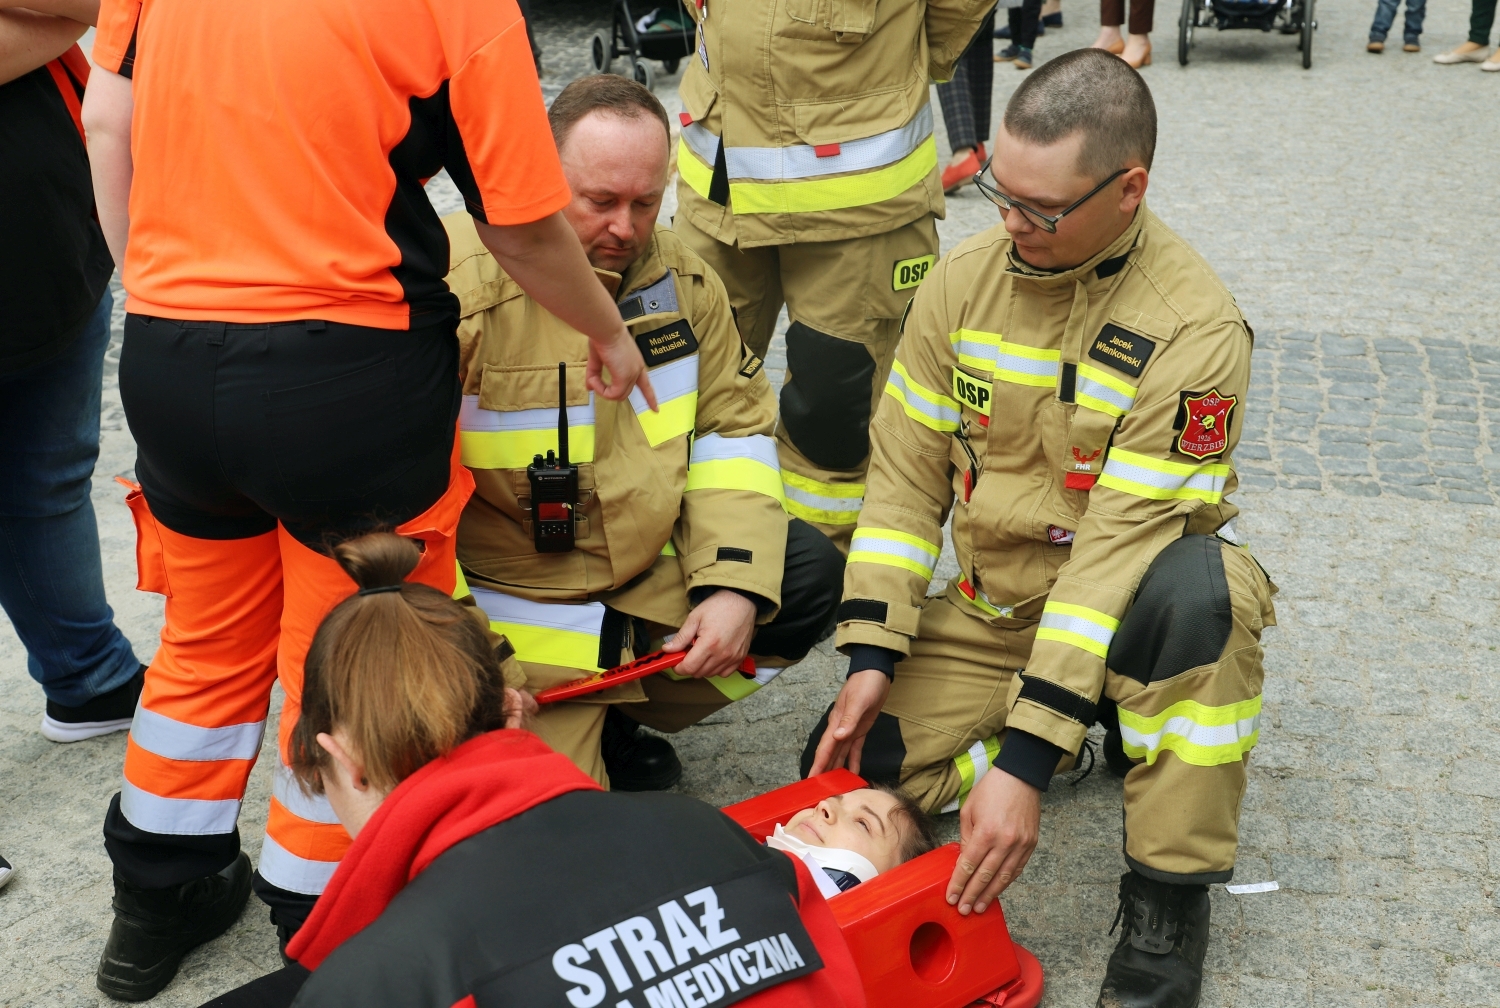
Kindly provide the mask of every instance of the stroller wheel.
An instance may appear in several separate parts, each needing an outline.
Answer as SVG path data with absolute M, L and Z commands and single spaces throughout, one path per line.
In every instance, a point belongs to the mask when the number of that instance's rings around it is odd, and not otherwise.
M 648 62 L 640 58 L 636 58 L 633 62 L 633 79 L 644 86 L 649 90 L 654 87 L 654 74 Z
M 671 75 L 677 73 L 681 61 L 677 59 L 663 60 L 663 67 L 666 74 Z
M 597 31 L 592 37 L 589 48 L 590 62 L 595 73 L 602 73 L 607 70 L 614 57 L 613 46 L 613 40 L 610 34 L 603 31 Z

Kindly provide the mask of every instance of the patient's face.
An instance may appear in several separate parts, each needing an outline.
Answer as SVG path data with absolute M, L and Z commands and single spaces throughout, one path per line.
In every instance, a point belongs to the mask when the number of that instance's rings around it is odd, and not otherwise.
M 821 802 L 813 808 L 794 814 L 784 829 L 798 839 L 815 846 L 847 849 L 863 855 L 882 873 L 900 864 L 901 830 L 905 825 L 899 813 L 893 814 L 897 804 L 895 799 L 885 793 L 870 789 L 859 789 Z

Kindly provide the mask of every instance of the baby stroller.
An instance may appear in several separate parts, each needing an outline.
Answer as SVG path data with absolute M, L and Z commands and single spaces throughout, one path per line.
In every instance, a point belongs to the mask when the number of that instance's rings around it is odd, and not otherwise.
M 1257 29 L 1263 32 L 1278 31 L 1283 35 L 1298 35 L 1303 69 L 1311 68 L 1311 43 L 1317 23 L 1314 18 L 1314 0 L 1271 0 L 1265 3 L 1258 0 L 1183 0 L 1182 12 L 1179 23 L 1178 60 L 1181 65 L 1188 65 L 1195 28 L 1238 29 Z
M 693 54 L 696 26 L 681 0 L 658 0 L 664 4 L 639 17 L 632 13 L 628 0 L 614 0 L 611 30 L 595 32 L 590 45 L 591 62 L 595 73 L 605 73 L 616 58 L 628 54 L 631 59 L 631 77 L 649 89 L 654 86 L 654 72 L 647 60 L 661 61 L 667 74 L 675 74 L 681 60 Z

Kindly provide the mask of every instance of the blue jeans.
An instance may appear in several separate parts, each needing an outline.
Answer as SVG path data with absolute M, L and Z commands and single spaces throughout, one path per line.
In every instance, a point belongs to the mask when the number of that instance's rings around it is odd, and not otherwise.
M 28 652 L 28 669 L 52 702 L 76 707 L 127 682 L 140 666 L 130 644 L 118 628 L 105 597 L 98 532 L 90 496 L 91 478 L 99 451 L 103 358 L 108 345 L 112 297 L 107 290 L 85 330 L 59 358 L 0 378 L 0 575 L 0 602 Z
M 1369 40 L 1373 42 L 1384 42 L 1394 22 L 1400 0 L 1377 0 L 1377 9 L 1369 34 Z M 1404 42 L 1410 44 L 1419 44 L 1425 13 L 1426 0 L 1407 0 L 1404 33 Z

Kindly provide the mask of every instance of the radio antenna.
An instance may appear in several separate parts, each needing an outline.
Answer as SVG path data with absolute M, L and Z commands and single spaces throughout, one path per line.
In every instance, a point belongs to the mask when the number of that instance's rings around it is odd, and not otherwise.
M 566 366 L 565 362 L 559 362 L 558 368 L 559 386 L 559 406 L 558 427 L 559 463 L 563 466 L 569 466 L 569 427 L 567 409 Z

